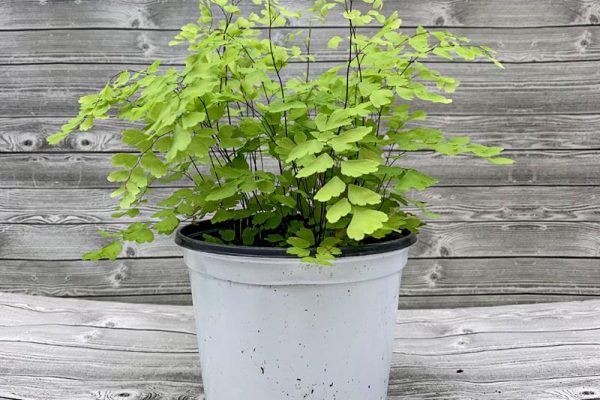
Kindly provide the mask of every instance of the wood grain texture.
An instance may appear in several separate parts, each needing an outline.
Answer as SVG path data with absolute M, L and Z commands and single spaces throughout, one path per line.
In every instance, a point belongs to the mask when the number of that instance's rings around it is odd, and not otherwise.
M 600 299 L 600 295 L 575 295 L 561 294 L 557 295 L 541 294 L 485 294 L 481 295 L 473 294 L 466 295 L 414 296 L 401 295 L 398 308 L 402 310 L 419 309 L 436 309 L 482 307 L 505 305 L 551 303 L 573 301 L 585 301 L 593 299 Z M 77 297 L 81 299 L 109 302 L 121 302 L 139 304 L 192 305 L 191 294 L 168 294 L 165 295 L 99 296 Z
M 150 395 L 154 398 L 174 398 L 199 391 L 199 370 L 192 315 L 189 308 L 169 307 L 161 310 L 143 305 L 131 305 L 120 309 L 107 303 L 82 302 L 74 307 L 62 307 L 52 299 L 37 297 L 38 304 L 25 302 L 17 296 L 15 301 L 3 302 L 0 333 L 0 397 L 9 395 L 13 398 L 54 398 L 103 399 L 127 397 L 140 399 Z M 85 365 L 74 368 L 76 360 L 84 361 Z M 161 365 L 171 365 L 168 371 L 162 371 Z M 24 392 L 15 392 L 20 387 Z
M 472 259 L 411 259 L 403 272 L 401 290 L 402 296 L 430 296 L 507 295 L 546 295 L 550 296 L 571 295 L 593 296 L 599 295 L 600 269 L 596 266 L 600 263 L 599 259 L 569 259 L 520 257 L 520 258 Z
M 409 156 L 405 165 L 420 168 L 439 178 L 444 186 L 415 196 L 426 201 L 442 217 L 425 229 L 404 274 L 400 308 L 462 307 L 466 306 L 568 300 L 600 296 L 599 256 L 600 96 L 600 0 L 507 0 L 503 1 L 425 0 L 409 2 L 386 1 L 386 11 L 399 10 L 406 26 L 451 26 L 453 31 L 498 49 L 500 58 L 508 63 L 504 71 L 482 64 L 434 63 L 440 70 L 463 81 L 450 106 L 426 105 L 431 117 L 422 125 L 444 128 L 449 135 L 468 134 L 483 144 L 504 146 L 518 163 L 510 167 L 496 167 L 464 157 L 449 159 L 424 153 Z M 187 275 L 171 239 L 162 237 L 154 245 L 126 248 L 124 256 L 165 258 L 133 258 L 95 265 L 77 260 L 83 252 L 101 244 L 96 228 L 119 228 L 110 216 L 114 202 L 109 198 L 110 186 L 106 180 L 111 152 L 128 151 L 118 140 L 126 124 L 103 120 L 96 130 L 71 137 L 56 147 L 49 147 L 45 138 L 57 130 L 67 117 L 76 112 L 78 97 L 100 88 L 106 79 L 129 65 L 134 68 L 157 58 L 174 65 L 182 64 L 186 49 L 165 45 L 181 25 L 196 19 L 197 0 L 0 0 L 0 154 L 0 193 L 0 291 L 124 301 L 190 304 Z M 135 398 L 178 398 L 182 386 L 193 399 L 198 381 L 170 384 L 151 380 L 149 358 L 140 374 L 158 389 L 137 391 L 135 380 L 117 384 L 100 380 L 92 388 L 98 398 L 119 398 L 120 392 Z M 345 21 L 334 17 L 313 31 L 313 45 L 322 61 L 342 59 L 339 51 L 324 48 L 331 35 L 345 35 Z M 500 391 L 496 377 L 489 375 L 487 386 L 478 385 L 477 377 L 456 383 L 458 399 L 502 396 L 484 387 Z M 587 381 L 574 377 L 562 392 L 537 387 L 544 395 L 515 397 L 589 400 L 598 396 L 582 394 Z M 85 392 L 85 381 L 71 381 L 49 376 L 34 382 L 16 376 L 13 384 L 31 388 L 30 399 L 45 388 L 70 382 Z M 454 398 L 429 376 L 417 389 L 431 399 Z M 307 8 L 311 0 L 281 0 L 286 5 L 299 9 Z M 284 42 L 287 30 L 276 31 L 276 40 Z M 315 64 L 312 71 L 322 71 L 332 63 Z M 154 208 L 146 207 L 140 218 L 147 219 Z M 158 189 L 153 197 L 164 197 L 166 189 Z M 295 75 L 300 68 L 294 65 L 288 74 Z M 0 377 L 0 400 L 5 394 Z M 60 389 L 53 394 L 66 397 Z
M 128 1 L 112 0 L 97 1 L 91 0 L 81 0 L 76 3 L 54 0 L 5 0 L 0 3 L 0 25 L 3 29 L 94 28 L 98 27 L 136 29 L 140 28 L 153 29 L 177 29 L 184 24 L 195 20 L 197 13 L 197 0 L 132 0 Z M 537 27 L 544 26 L 597 24 L 600 20 L 600 6 L 596 0 L 531 0 L 526 2 L 517 0 L 471 2 L 467 0 L 425 0 L 399 3 L 392 1 L 384 2 L 386 12 L 398 10 L 406 25 L 449 26 Z M 310 0 L 282 0 L 282 4 L 293 9 L 306 10 L 313 4 Z M 344 24 L 343 18 L 335 16 L 329 19 L 328 24 Z M 365 7 L 359 3 L 355 7 Z
M 600 271 L 597 267 L 599 259 L 513 258 L 491 259 L 411 259 L 403 272 L 399 308 L 433 308 L 466 307 L 501 304 L 515 304 L 525 302 L 547 302 L 567 299 L 584 299 L 600 295 Z M 113 262 L 104 261 L 97 263 L 74 261 L 5 260 L 0 263 L 0 292 L 61 297 L 77 297 L 134 302 L 172 304 L 191 304 L 190 290 L 187 270 L 181 258 L 164 258 L 160 259 L 124 259 Z
M 125 304 L 76 300 L 52 299 L 4 294 L 0 296 L 0 361 L 0 396 L 15 399 L 43 398 L 48 400 L 65 398 L 65 394 L 78 399 L 141 398 L 170 399 L 174 398 L 201 399 L 201 386 L 191 307 Z M 499 399 L 591 399 L 600 389 L 597 372 L 600 367 L 597 316 L 600 311 L 600 301 L 475 308 L 464 310 L 401 310 L 398 315 L 388 399 Z
M 437 178 L 444 185 L 464 186 L 529 185 L 599 185 L 600 165 L 597 161 L 600 155 L 600 151 L 507 151 L 505 155 L 515 160 L 515 165 L 497 166 L 480 159 L 467 156 L 448 157 L 426 153 L 412 153 L 405 158 L 401 165 L 413 168 L 417 168 Z M 105 180 L 112 169 L 110 162 L 111 154 L 67 153 L 61 154 L 27 153 L 1 155 L 0 160 L 0 188 L 92 188 L 115 187 Z M 169 185 L 188 185 L 187 180 Z M 265 169 L 271 168 L 265 162 Z
M 149 193 L 150 204 L 143 206 L 139 218 L 132 218 L 126 217 L 118 219 L 111 218 L 117 207 L 115 199 L 110 197 L 111 189 L 76 189 L 68 190 L 46 189 L 5 189 L 0 192 L 0 222 L 25 224 L 73 224 L 115 222 L 119 221 L 126 222 L 138 220 L 149 220 L 152 213 L 162 208 L 153 205 L 157 201 L 169 196 L 171 189 L 156 189 Z
M 410 378 L 390 387 L 390 392 L 406 394 L 408 399 L 464 399 L 468 398 L 487 399 L 507 398 L 512 399 L 538 398 L 543 399 L 594 399 L 599 389 L 597 372 L 598 364 L 597 319 L 592 316 L 598 311 L 598 301 L 456 310 L 433 311 L 419 315 L 419 311 L 400 311 L 395 354 L 401 359 L 399 366 L 395 360 L 392 376 Z M 404 315 L 411 315 L 411 322 L 404 324 Z M 412 389 L 407 393 L 403 391 L 408 388 Z
M 411 251 L 411 256 L 416 258 L 497 257 L 524 257 L 535 256 L 558 257 L 600 257 L 600 222 L 545 222 L 541 221 L 521 222 L 502 221 L 500 222 L 481 222 L 431 223 L 422 229 L 417 243 Z M 111 240 L 100 237 L 97 231 L 102 230 L 109 232 L 124 228 L 123 224 L 50 225 L 8 224 L 0 224 L 0 258 L 29 260 L 80 259 L 83 252 L 93 250 Z M 153 243 L 140 245 L 133 243 L 124 247 L 122 255 L 129 258 L 150 257 L 166 257 L 179 256 L 181 253 L 170 237 L 158 236 Z
M 554 114 L 597 114 L 600 101 L 600 61 L 569 63 L 513 64 L 502 70 L 490 64 L 439 63 L 435 65 L 438 70 L 460 80 L 462 85 L 453 96 L 453 103 L 448 105 L 414 103 L 418 107 L 424 106 L 431 114 L 455 115 L 516 114 L 520 115 L 533 113 Z M 82 64 L 72 65 L 51 64 L 43 65 L 3 66 L 0 70 L 0 116 L 67 116 L 76 113 L 78 97 L 98 90 L 108 79 L 127 66 L 123 65 Z M 285 79 L 302 75 L 305 66 L 293 63 L 284 73 Z M 318 63 L 313 66 L 312 73 L 320 73 L 335 64 L 329 63 Z M 139 67 L 131 66 L 134 70 Z
M 150 63 L 159 58 L 165 64 L 182 64 L 188 54 L 185 46 L 169 46 L 168 42 L 176 35 L 177 31 L 117 30 L 62 30 L 51 30 L 0 31 L 0 64 L 85 63 L 102 63 L 141 64 Z M 600 56 L 600 26 L 563 27 L 515 29 L 507 28 L 453 28 L 452 32 L 469 38 L 473 43 L 490 46 L 498 51 L 497 58 L 504 62 L 515 63 L 599 60 Z M 347 52 L 342 45 L 337 49 L 328 49 L 327 42 L 333 35 L 347 37 L 347 28 L 313 28 L 311 35 L 311 51 L 319 61 L 344 61 L 347 57 Z M 295 33 L 298 29 L 277 29 L 274 34 L 275 41 L 286 45 L 298 45 L 302 50 L 305 46 L 301 40 L 289 41 L 287 36 L 291 33 Z M 374 28 L 360 28 L 356 30 L 360 34 L 374 34 Z M 405 34 L 414 35 L 414 29 L 406 29 Z
M 497 187 L 434 187 L 420 193 L 415 193 L 414 197 L 428 203 L 430 209 L 440 216 L 430 221 L 464 221 L 468 222 L 487 221 L 596 221 L 600 220 L 600 192 L 597 187 L 585 186 L 570 187 L 564 186 L 499 186 Z
M 595 300 L 600 299 L 600 295 L 574 295 L 562 294 L 558 295 L 538 294 L 485 294 L 481 295 L 473 294 L 467 295 L 417 296 L 402 296 L 399 301 L 399 309 L 404 310 L 463 308 L 478 307 L 491 307 L 504 305 L 535 304 Z M 183 301 L 176 303 L 170 303 L 165 301 L 165 304 L 192 305 L 191 299 L 178 299 Z M 114 301 L 129 301 L 129 297 L 113 298 Z
M 600 222 L 600 187 L 574 186 L 525 186 L 516 188 L 509 186 L 491 187 L 434 187 L 425 192 L 414 193 L 413 197 L 429 204 L 429 208 L 440 216 L 433 219 L 424 218 L 435 222 L 524 221 L 590 221 Z M 153 205 L 160 200 L 168 197 L 172 191 L 170 188 L 156 188 L 148 193 L 149 204 L 141 205 L 140 217 L 132 218 L 126 216 L 118 219 L 112 218 L 116 205 L 115 200 L 109 196 L 113 189 L 54 189 L 50 188 L 24 189 L 17 188 L 0 190 L 0 223 L 65 224 L 130 222 L 138 220 L 149 220 L 152 214 L 162 208 Z M 417 209 L 408 207 L 408 210 L 418 213 Z
M 143 296 L 149 299 L 155 296 L 175 296 L 190 293 L 188 272 L 181 257 L 160 259 L 122 259 L 114 262 L 104 261 L 95 263 L 84 261 L 73 261 L 5 260 L 0 263 L 0 270 L 3 277 L 0 283 L 0 292 L 9 292 L 48 296 L 67 297 L 84 297 L 133 296 Z
M 482 27 L 470 28 L 452 28 L 450 32 L 468 37 L 473 44 L 486 45 L 497 51 L 497 58 L 506 63 L 518 63 L 575 61 L 598 60 L 600 53 L 598 41 L 600 37 L 600 26 L 586 26 L 514 29 L 513 27 L 507 28 L 488 28 L 485 23 Z M 320 29 L 312 30 L 311 39 L 311 50 L 318 60 L 325 61 L 329 60 L 333 61 L 344 60 L 347 50 L 341 45 L 336 49 L 330 49 L 326 46 L 328 41 L 334 34 L 343 38 L 348 38 L 347 28 L 336 28 Z M 377 31 L 373 28 L 363 28 L 357 32 L 361 34 L 373 34 Z M 414 29 L 407 28 L 402 31 L 408 35 L 414 35 Z M 281 37 L 286 35 L 287 29 L 276 32 Z M 302 42 L 299 38 L 295 44 L 304 49 Z M 434 57 L 430 61 L 442 61 L 442 59 Z M 433 31 L 447 29 L 428 28 Z
M 48 145 L 47 137 L 59 131 L 61 127 L 69 118 L 63 117 L 36 118 L 32 117 L 22 117 L 20 118 L 0 118 L 0 152 L 16 152 L 20 153 L 37 152 L 108 152 L 129 151 L 133 149 L 120 141 L 122 131 L 134 127 L 131 123 L 115 120 L 98 120 L 94 131 L 80 132 L 70 136 L 56 145 Z
M 411 125 L 443 129 L 448 136 L 458 136 L 468 134 L 474 142 L 511 149 L 523 150 L 578 149 L 600 148 L 600 115 L 559 115 L 529 115 L 483 116 L 429 115 L 427 119 Z M 47 144 L 46 138 L 60 129 L 67 119 L 59 117 L 0 118 L 0 152 L 104 152 L 127 151 L 132 149 L 120 142 L 120 132 L 131 127 L 129 123 L 111 120 L 98 122 L 95 128 L 91 131 L 76 133 L 53 147 Z

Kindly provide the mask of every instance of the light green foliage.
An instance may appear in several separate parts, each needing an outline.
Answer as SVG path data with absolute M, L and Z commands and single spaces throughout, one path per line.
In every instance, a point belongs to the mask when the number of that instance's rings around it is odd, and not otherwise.
M 343 193 L 346 187 L 346 185 L 343 180 L 336 176 L 333 176 L 331 180 L 321 187 L 314 197 L 314 199 L 320 202 L 326 202 L 332 198 L 336 197 Z
M 348 177 L 359 177 L 373 173 L 377 172 L 380 163 L 377 161 L 366 159 L 349 159 L 341 161 L 341 174 L 342 174 Z
M 421 191 L 438 182 L 421 172 L 400 166 L 403 158 L 413 151 L 427 150 L 452 156 L 468 152 L 496 164 L 508 164 L 513 161 L 498 156 L 503 149 L 472 144 L 466 136 L 446 138 L 441 131 L 417 126 L 426 113 L 410 108 L 414 100 L 447 104 L 459 81 L 440 73 L 424 61 L 430 57 L 465 60 L 486 59 L 499 65 L 489 48 L 468 43 L 468 39 L 443 31 L 431 32 L 420 26 L 413 35 L 404 34 L 398 14 L 381 15 L 382 0 L 317 0 L 312 10 L 317 20 L 337 12 L 347 21 L 349 33 L 344 37 L 333 36 L 327 41 L 328 48 L 346 50 L 345 62 L 321 72 L 310 47 L 310 31 L 290 34 L 290 41 L 306 44 L 305 49 L 271 40 L 276 29 L 293 24 L 299 14 L 283 8 L 277 0 L 252 0 L 254 12 L 243 16 L 235 0 L 200 0 L 200 18 L 182 28 L 171 44 L 186 44 L 190 52 L 183 68 L 161 68 L 159 60 L 143 70 L 126 70 L 112 78 L 100 92 L 80 98 L 80 112 L 48 140 L 55 144 L 76 130 L 91 130 L 97 120 L 111 118 L 129 121 L 136 127 L 122 132 L 122 141 L 133 151 L 112 156 L 115 169 L 107 179 L 120 185 L 112 195 L 119 198 L 120 210 L 114 216 L 137 217 L 154 185 L 186 180 L 189 187 L 175 190 L 159 202 L 151 221 L 132 223 L 122 231 L 103 234 L 114 240 L 102 249 L 85 254 L 85 259 L 118 258 L 125 242 L 145 243 L 154 240 L 154 233 L 171 234 L 180 224 L 210 218 L 217 226 L 217 233 L 204 236 L 205 240 L 218 243 L 287 247 L 289 252 L 311 263 L 330 264 L 344 246 L 356 246 L 366 238 L 382 239 L 395 232 L 416 231 L 422 223 L 417 216 L 402 210 L 411 204 L 427 214 L 426 204 L 408 197 L 414 190 Z M 354 28 L 369 24 L 378 26 L 370 36 Z
M 388 221 L 389 217 L 385 212 L 361 207 L 352 207 L 352 219 L 347 229 L 347 233 L 348 237 L 357 241 L 363 240 L 366 235 L 369 235 L 384 227 L 384 224 Z
M 365 206 L 366 205 L 375 205 L 381 203 L 381 195 L 368 188 L 351 184 L 348 188 L 348 198 L 351 203 L 355 205 Z
M 351 206 L 347 198 L 343 198 L 333 204 L 328 208 L 326 216 L 327 220 L 331 223 L 336 223 L 343 217 L 349 214 L 351 210 Z

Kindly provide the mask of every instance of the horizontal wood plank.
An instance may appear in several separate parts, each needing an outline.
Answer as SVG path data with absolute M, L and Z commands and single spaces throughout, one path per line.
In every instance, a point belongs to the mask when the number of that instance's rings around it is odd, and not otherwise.
M 507 305 L 534 304 L 538 304 L 579 301 L 600 300 L 600 295 L 576 295 L 562 294 L 558 295 L 538 294 L 485 294 L 481 295 L 475 294 L 468 295 L 412 296 L 401 296 L 399 300 L 399 310 L 406 310 L 433 309 L 447 309 L 481 307 L 491 307 Z M 192 305 L 191 299 L 176 299 L 180 302 L 174 303 L 166 301 L 171 298 L 167 296 L 164 303 L 165 304 Z M 129 297 L 114 297 L 112 301 L 129 301 Z M 162 304 L 160 301 L 156 304 Z
M 176 35 L 177 31 L 104 30 L 93 30 L 52 30 L 0 31 L 0 64 L 82 63 L 118 63 L 125 64 L 150 63 L 159 58 L 166 64 L 182 64 L 188 54 L 185 45 L 169 46 L 168 42 Z M 533 62 L 598 60 L 600 56 L 600 26 L 577 26 L 573 27 L 531 28 L 526 29 L 494 28 L 453 28 L 452 32 L 459 35 L 467 36 L 473 43 L 490 46 L 498 51 L 497 57 L 502 61 L 512 63 Z M 348 37 L 347 28 L 313 28 L 311 35 L 311 53 L 320 61 L 344 61 L 347 57 L 344 45 L 334 49 L 328 49 L 327 42 L 333 35 Z M 282 44 L 295 45 L 305 48 L 301 39 L 289 41 L 287 37 L 290 33 L 295 33 L 298 29 L 276 29 L 274 39 Z M 358 28 L 357 34 L 374 34 L 375 28 Z M 407 28 L 404 33 L 413 34 L 415 30 Z
M 600 221 L 600 187 L 575 186 L 525 186 L 521 187 L 500 186 L 496 187 L 434 187 L 422 193 L 415 193 L 412 197 L 428 203 L 430 209 L 439 215 L 433 222 L 443 222 L 520 221 Z M 118 203 L 110 195 L 113 189 L 54 189 L 50 188 L 24 189 L 5 189 L 0 192 L 0 223 L 63 224 L 126 222 L 151 219 L 152 214 L 162 208 L 154 205 L 159 201 L 168 197 L 173 191 L 169 188 L 156 188 L 148 194 L 149 203 L 140 206 L 141 214 L 135 218 L 125 217 L 117 219 L 111 218 Z M 413 212 L 419 213 L 416 208 L 407 208 Z
M 3 343 L 0 350 L 0 397 L 29 398 L 61 399 L 68 395 L 83 399 L 126 397 L 134 399 L 153 398 L 198 398 L 201 392 L 200 369 L 196 352 L 192 307 L 159 305 L 139 305 L 7 295 L 0 295 L 0 339 Z M 403 310 L 398 313 L 388 400 L 402 399 L 419 400 L 440 398 L 456 400 L 468 398 L 487 400 L 502 398 L 533 398 L 590 399 L 599 389 L 597 372 L 600 367 L 597 318 L 600 301 L 473 308 L 466 310 Z M 33 328 L 27 321 L 35 321 Z
M 600 53 L 600 48 L 598 42 L 600 38 L 600 26 L 551 27 L 547 28 L 526 28 L 522 29 L 506 28 L 489 28 L 484 26 L 473 28 L 453 28 L 449 30 L 453 33 L 464 36 L 470 39 L 472 44 L 489 46 L 497 51 L 496 57 L 504 63 L 513 63 L 552 62 L 598 60 Z M 348 38 L 347 28 L 327 28 L 323 29 L 313 29 L 311 35 L 311 52 L 321 61 L 335 61 L 344 60 L 347 51 L 345 46 L 341 45 L 336 49 L 330 49 L 326 46 L 328 41 L 334 34 L 343 38 Z M 358 34 L 372 34 L 376 33 L 376 28 L 357 29 Z M 414 29 L 408 28 L 402 30 L 407 35 L 414 35 Z M 298 38 L 294 44 L 304 49 L 303 41 Z M 287 30 L 280 30 L 276 33 L 281 37 L 285 37 Z M 442 58 L 432 57 L 431 61 L 442 61 Z M 443 28 L 429 28 L 433 31 L 449 29 Z
M 503 222 L 453 223 L 431 223 L 422 229 L 417 243 L 411 251 L 411 255 L 416 258 L 457 257 L 523 257 L 534 256 L 557 257 L 600 257 L 600 222 L 519 222 L 501 221 Z M 79 259 L 83 252 L 93 250 L 103 244 L 107 243 L 110 239 L 101 238 L 97 232 L 100 229 L 110 232 L 123 228 L 122 224 L 52 225 L 0 224 L 0 258 L 45 260 L 60 259 Z M 145 257 L 168 257 L 181 255 L 180 251 L 169 237 L 158 236 L 154 243 L 139 245 L 132 243 L 124 247 L 122 255 L 130 258 Z
M 593 186 L 578 186 L 574 187 L 562 186 L 499 186 L 497 187 L 433 187 L 421 193 L 415 193 L 413 197 L 426 202 L 430 210 L 440 216 L 430 221 L 446 221 L 451 222 L 464 221 L 468 222 L 489 221 L 600 221 L 600 188 Z
M 600 148 L 600 115 L 558 115 L 509 115 L 503 116 L 485 115 L 481 116 L 431 115 L 425 120 L 411 125 L 443 129 L 448 136 L 458 136 L 468 134 L 474 142 L 511 149 L 528 149 L 535 150 L 558 149 L 579 149 Z M 68 118 L 54 117 L 37 118 L 23 117 L 21 118 L 0 118 L 0 152 L 105 152 L 128 151 L 132 149 L 120 142 L 120 131 L 133 127 L 129 123 L 116 120 L 99 121 L 93 130 L 72 135 L 55 146 L 48 145 L 46 138 L 59 130 Z
M 598 301 L 553 304 L 436 311 L 419 315 L 420 310 L 399 312 L 399 324 L 396 335 L 402 341 L 394 346 L 395 355 L 401 358 L 400 369 L 393 368 L 392 376 L 411 378 L 400 382 L 396 388 L 402 394 L 407 387 L 414 390 L 406 397 L 410 399 L 439 398 L 458 400 L 467 398 L 490 399 L 506 398 L 593 399 L 599 389 L 596 370 L 600 361 L 597 357 L 598 344 L 595 338 L 598 328 L 596 321 L 584 321 L 598 311 Z M 403 323 L 404 312 L 418 319 L 414 322 Z M 572 368 L 572 372 L 565 376 L 565 372 Z M 389 392 L 394 392 L 393 382 Z M 413 362 L 408 360 L 417 357 Z
M 15 400 L 13 397 L 4 397 L 4 393 L 15 393 L 14 387 L 19 388 L 17 393 L 19 397 L 17 400 L 28 399 L 37 399 L 44 398 L 50 400 L 61 400 L 73 396 L 78 399 L 86 400 L 107 399 L 118 399 L 122 397 L 132 400 L 155 399 L 194 399 L 204 400 L 200 397 L 201 389 L 201 384 L 196 381 L 183 382 L 175 380 L 168 380 L 145 378 L 142 383 L 137 379 L 129 380 L 119 379 L 111 380 L 93 379 L 95 380 L 76 379 L 68 377 L 53 377 L 49 376 L 35 377 L 7 376 L 9 377 L 0 377 L 0 400 Z M 44 397 L 39 397 L 42 392 Z M 85 368 L 89 366 L 81 366 Z
M 401 165 L 422 170 L 437 178 L 444 185 L 473 186 L 520 185 L 597 185 L 600 174 L 600 165 L 597 161 L 600 155 L 600 151 L 506 151 L 505 155 L 515 160 L 515 164 L 507 166 L 492 165 L 483 160 L 467 156 L 448 157 L 426 153 L 412 153 L 405 158 Z M 2 155 L 0 159 L 0 188 L 91 188 L 114 187 L 115 185 L 106 181 L 106 177 L 112 169 L 110 162 L 111 154 L 96 154 L 76 153 L 68 154 L 19 153 Z M 188 181 L 182 181 L 180 185 L 189 185 Z M 271 168 L 265 163 L 265 169 Z M 579 171 L 574 175 L 573 170 Z
M 437 70 L 461 80 L 462 85 L 454 95 L 452 104 L 425 104 L 424 108 L 433 114 L 453 115 L 520 114 L 540 113 L 547 114 L 580 114 L 599 113 L 596 104 L 600 104 L 600 62 L 519 64 L 509 65 L 504 71 L 490 64 L 436 63 Z M 96 91 L 112 76 L 127 66 L 120 65 L 70 65 L 47 65 L 3 66 L 0 70 L 0 116 L 66 116 L 76 113 L 78 97 Z M 285 71 L 285 77 L 300 76 L 304 70 L 304 65 L 293 64 Z M 334 65 L 329 63 L 316 63 L 311 71 L 316 74 Z M 422 105 L 417 101 L 417 107 Z
M 585 301 L 595 299 L 600 299 L 600 295 L 579 295 L 519 294 L 487 294 L 481 295 L 470 294 L 466 295 L 414 296 L 401 295 L 398 306 L 400 310 L 423 309 L 440 309 L 474 307 L 483 307 L 507 305 L 551 303 L 573 301 Z M 108 302 L 120 302 L 142 304 L 192 305 L 191 294 L 168 294 L 164 295 L 143 295 L 121 296 L 100 296 L 80 297 L 80 299 L 93 300 Z
M 79 132 L 70 136 L 56 145 L 49 145 L 47 141 L 48 136 L 60 131 L 61 126 L 67 122 L 68 118 L 64 117 L 54 117 L 40 118 L 22 117 L 20 118 L 0 118 L 0 152 L 17 152 L 21 153 L 32 152 L 107 152 L 130 151 L 133 149 L 122 143 L 120 134 L 124 130 L 136 126 L 128 122 L 110 119 L 98 121 L 94 130 L 85 132 Z
M 76 189 L 66 190 L 41 188 L 39 189 L 5 189 L 0 192 L 0 222 L 41 224 L 39 223 L 64 224 L 99 223 L 120 221 L 127 222 L 138 220 L 150 220 L 151 214 L 163 208 L 155 206 L 156 202 L 169 196 L 172 190 L 167 188 L 155 189 L 149 193 L 150 204 L 142 206 L 140 216 L 136 218 L 125 217 L 118 219 L 112 218 L 112 214 L 116 212 L 118 205 L 110 195 L 113 189 Z
M 119 295 L 113 296 L 94 296 L 76 297 L 79 299 L 107 302 L 118 302 L 138 304 L 155 304 L 178 305 L 184 305 L 188 306 L 193 304 L 191 293 L 185 294 L 163 294 L 141 295 L 133 295 L 123 296 Z
M 600 261 L 594 258 L 571 259 L 565 258 L 522 258 L 434 259 L 411 259 L 403 272 L 401 290 L 402 296 L 463 296 L 476 295 L 482 296 L 517 295 L 537 295 L 558 296 L 565 295 L 600 296 L 600 271 L 597 267 Z
M 177 29 L 184 24 L 195 20 L 197 13 L 197 0 L 132 0 L 125 2 L 117 0 L 105 0 L 100 2 L 91 0 L 82 0 L 75 4 L 61 1 L 17 0 L 5 0 L 0 3 L 0 28 L 5 29 L 91 28 L 100 27 L 106 28 L 149 29 Z M 393 1 L 384 2 L 384 11 L 389 12 L 398 10 L 406 25 L 451 26 L 484 26 L 519 27 L 596 24 L 600 21 L 600 7 L 595 0 L 531 0 L 526 2 L 517 0 L 474 2 L 463 0 L 424 0 L 416 2 L 403 2 L 400 7 Z M 306 11 L 313 3 L 309 0 L 284 0 L 280 3 L 293 9 Z M 337 13 L 327 20 L 329 24 L 344 24 L 344 20 Z M 359 1 L 356 7 L 365 8 Z M 253 7 L 244 4 L 245 11 L 249 11 L 247 7 Z
M 142 296 L 148 299 L 158 295 L 175 297 L 190 293 L 188 272 L 181 257 L 160 259 L 122 259 L 114 262 L 108 261 L 91 262 L 85 261 L 72 261 L 6 260 L 0 261 L 0 268 L 3 278 L 0 284 L 0 292 L 8 292 L 57 297 L 75 297 Z
M 399 308 L 449 308 L 559 301 L 588 298 L 600 295 L 600 270 L 596 267 L 600 261 L 595 259 L 517 258 L 489 258 L 483 259 L 411 259 L 403 272 L 400 294 Z M 166 258 L 162 259 L 123 259 L 115 262 L 103 261 L 95 263 L 80 261 L 3 260 L 0 264 L 0 274 L 4 277 L 0 283 L 0 292 L 59 297 L 90 298 L 107 301 L 165 304 L 191 304 L 189 281 L 187 270 L 181 258 Z

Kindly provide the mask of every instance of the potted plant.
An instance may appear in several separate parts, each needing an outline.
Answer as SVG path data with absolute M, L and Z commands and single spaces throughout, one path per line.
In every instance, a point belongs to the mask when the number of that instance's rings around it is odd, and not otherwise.
M 140 71 L 127 70 L 112 78 L 100 92 L 80 98 L 81 112 L 48 140 L 55 144 L 75 130 L 88 131 L 98 119 L 116 118 L 132 122 L 132 128 L 122 132 L 122 141 L 136 151 L 112 156 L 115 169 L 107 179 L 121 184 L 113 194 L 120 199 L 118 216 L 137 216 L 152 186 L 185 180 L 188 184 L 162 199 L 152 221 L 131 223 L 124 231 L 102 234 L 115 239 L 103 248 L 86 254 L 85 259 L 116 258 L 121 254 L 123 241 L 152 242 L 155 233 L 169 235 L 175 232 L 190 272 L 205 390 L 208 400 L 300 398 L 358 400 L 386 398 L 401 270 L 422 220 L 407 210 L 410 205 L 426 212 L 424 203 L 410 199 L 410 191 L 425 189 L 438 181 L 421 172 L 400 165 L 407 152 L 426 150 L 451 155 L 468 152 L 500 165 L 512 162 L 498 155 L 503 149 L 472 144 L 466 136 L 446 138 L 441 131 L 417 126 L 426 113 L 410 108 L 415 101 L 451 103 L 444 94 L 453 92 L 459 83 L 421 62 L 429 56 L 469 60 L 484 57 L 499 65 L 489 48 L 469 44 L 467 39 L 444 31 L 430 31 L 420 27 L 410 36 L 401 30 L 398 14 L 381 15 L 382 0 L 318 0 L 310 12 L 321 19 L 336 11 L 347 23 L 346 37 L 332 36 L 327 47 L 344 53 L 345 61 L 335 65 L 319 62 L 311 52 L 311 32 L 289 34 L 287 43 L 303 42 L 304 48 L 278 43 L 273 37 L 273 30 L 300 16 L 272 0 L 253 0 L 253 12 L 240 12 L 240 0 L 201 0 L 199 22 L 184 26 L 173 43 L 187 42 L 190 53 L 183 68 L 159 69 L 159 61 Z M 374 21 L 376 30 L 363 28 Z

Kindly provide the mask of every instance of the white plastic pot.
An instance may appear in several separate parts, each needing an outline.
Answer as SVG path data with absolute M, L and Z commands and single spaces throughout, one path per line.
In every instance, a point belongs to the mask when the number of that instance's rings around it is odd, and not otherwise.
M 401 272 L 406 263 L 408 247 L 417 240 L 413 234 L 381 244 L 366 246 L 336 260 L 334 267 L 310 265 L 288 256 L 280 249 L 215 245 L 196 239 L 207 229 L 195 225 L 179 229 L 176 240 L 184 249 L 184 258 L 190 274 L 204 388 L 207 400 L 273 400 L 288 399 L 341 400 L 386 400 Z

